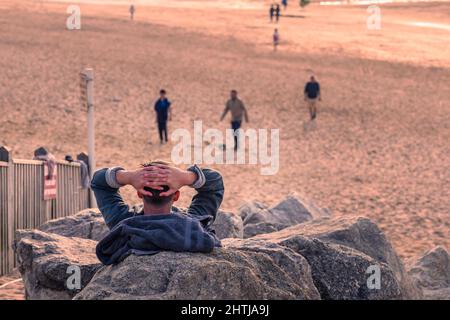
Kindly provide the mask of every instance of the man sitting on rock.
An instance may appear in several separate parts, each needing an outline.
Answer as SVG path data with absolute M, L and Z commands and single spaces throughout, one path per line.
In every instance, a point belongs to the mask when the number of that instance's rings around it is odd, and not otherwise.
M 220 243 L 211 227 L 223 198 L 224 188 L 221 175 L 216 171 L 209 169 L 201 169 L 195 165 L 183 170 L 163 161 L 155 161 L 144 164 L 140 169 L 130 171 L 120 167 L 104 168 L 95 172 L 91 185 L 96 197 L 97 203 L 107 225 L 111 230 L 109 234 L 97 244 L 97 255 L 100 261 L 106 264 L 113 264 L 121 261 L 131 254 L 152 254 L 165 250 L 176 251 L 209 252 Z M 136 189 L 138 197 L 143 199 L 143 210 L 139 212 L 132 210 L 123 200 L 118 189 L 127 185 L 131 185 Z M 181 188 L 186 186 L 195 188 L 197 192 L 185 214 L 171 205 L 178 200 Z

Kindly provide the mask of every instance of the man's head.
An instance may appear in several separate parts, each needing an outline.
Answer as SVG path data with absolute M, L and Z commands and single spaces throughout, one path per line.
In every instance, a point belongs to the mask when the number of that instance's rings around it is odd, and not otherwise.
M 166 94 L 166 91 L 163 89 L 161 89 L 159 93 L 160 93 L 160 95 L 161 99 L 165 98 Z
M 169 190 L 169 188 L 167 185 L 163 185 L 161 190 L 154 189 L 149 187 L 145 187 L 144 189 L 152 194 L 152 196 L 143 195 L 138 191 L 138 196 L 143 199 L 144 203 L 144 208 L 146 208 L 150 211 L 161 213 L 169 213 L 174 201 L 177 201 L 180 195 L 180 191 L 178 190 L 170 195 L 166 196 L 160 196 L 160 194 Z M 159 164 L 162 165 L 166 165 L 170 166 L 171 164 L 165 161 L 159 160 L 155 160 L 143 164 L 142 166 L 145 167 L 154 166 Z
M 310 77 L 310 81 L 313 82 L 315 82 L 315 78 L 314 75 L 311 75 Z
M 233 89 L 233 90 L 230 91 L 230 96 L 232 100 L 233 98 L 233 100 L 237 98 L 237 91 Z

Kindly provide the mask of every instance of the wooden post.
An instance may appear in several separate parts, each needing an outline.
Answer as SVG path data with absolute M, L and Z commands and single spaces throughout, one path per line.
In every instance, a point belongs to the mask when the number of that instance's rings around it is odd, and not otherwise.
M 86 101 L 87 107 L 88 141 L 89 168 L 90 177 L 92 180 L 94 171 L 96 167 L 95 156 L 95 130 L 94 107 L 94 76 L 92 68 L 86 68 L 81 74 L 81 80 L 83 86 L 83 80 L 86 87 L 86 96 L 81 99 Z M 90 201 L 91 207 L 97 207 L 96 201 L 94 195 L 92 191 L 90 191 Z
M 7 229 L 8 249 L 8 258 L 7 267 L 8 271 L 12 271 L 14 267 L 15 258 L 14 253 L 12 247 L 14 239 L 14 226 L 15 222 L 14 207 L 14 192 L 13 194 L 14 186 L 14 166 L 12 158 L 12 152 L 8 147 L 2 146 L 0 149 L 0 161 L 8 162 L 7 188 L 7 218 L 8 224 Z

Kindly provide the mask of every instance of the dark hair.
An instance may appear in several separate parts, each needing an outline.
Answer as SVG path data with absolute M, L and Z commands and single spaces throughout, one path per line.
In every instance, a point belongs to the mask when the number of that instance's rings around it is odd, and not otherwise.
M 149 187 L 144 187 L 144 190 L 152 193 L 152 196 L 145 196 L 143 197 L 145 202 L 151 205 L 153 205 L 159 207 L 167 204 L 172 200 L 173 194 L 166 196 L 161 196 L 160 194 L 164 192 L 166 192 L 170 189 L 168 185 L 163 185 L 161 190 L 154 189 Z M 156 161 L 152 161 L 142 164 L 142 167 L 146 167 L 153 166 L 157 164 L 170 165 L 168 162 L 160 160 L 154 160 Z
M 160 94 L 166 94 L 166 91 L 163 89 L 161 89 L 160 92 Z

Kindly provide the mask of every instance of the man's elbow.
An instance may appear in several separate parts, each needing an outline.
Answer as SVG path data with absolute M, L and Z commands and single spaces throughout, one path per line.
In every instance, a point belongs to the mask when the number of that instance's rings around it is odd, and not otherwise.
M 206 182 L 210 187 L 210 189 L 212 189 L 216 191 L 223 191 L 224 189 L 223 177 L 222 177 L 221 173 L 215 170 L 207 168 L 201 170 L 204 172 Z
M 100 169 L 95 172 L 91 181 L 91 189 L 93 190 L 97 189 L 106 183 L 106 179 L 105 176 L 107 168 L 102 168 L 104 169 Z

